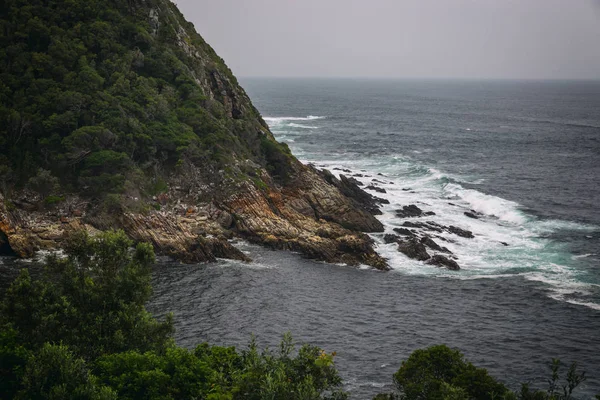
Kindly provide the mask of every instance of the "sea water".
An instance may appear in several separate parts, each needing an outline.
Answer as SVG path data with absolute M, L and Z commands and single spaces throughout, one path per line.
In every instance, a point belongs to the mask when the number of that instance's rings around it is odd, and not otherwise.
M 396 217 L 395 210 L 411 204 L 436 213 L 426 220 L 473 231 L 472 240 L 441 232 L 435 240 L 453 252 L 462 270 L 450 271 L 409 259 L 381 239 L 384 234 L 372 234 L 378 252 L 389 260 L 392 272 L 314 262 L 292 253 L 270 251 L 241 242 L 237 244 L 255 261 L 250 264 L 224 260 L 214 264 L 186 266 L 165 261 L 157 266 L 154 282 L 156 290 L 151 309 L 156 313 L 175 312 L 178 343 L 190 347 L 202 341 L 244 347 L 253 333 L 261 345 L 275 347 L 283 332 L 290 331 L 298 342 L 310 342 L 337 353 L 336 364 L 353 399 L 369 399 L 376 393 L 393 390 L 392 375 L 413 350 L 442 343 L 461 350 L 475 365 L 484 367 L 516 391 L 524 381 L 545 389 L 552 357 L 567 363 L 576 361 L 589 375 L 578 391 L 579 398 L 588 399 L 600 392 L 600 88 L 599 82 L 507 82 L 262 79 L 246 79 L 241 82 L 278 140 L 286 143 L 301 160 L 382 188 L 386 193 L 370 192 L 389 201 L 380 217 L 388 234 L 407 220 Z M 477 212 L 478 219 L 469 218 L 464 212 Z

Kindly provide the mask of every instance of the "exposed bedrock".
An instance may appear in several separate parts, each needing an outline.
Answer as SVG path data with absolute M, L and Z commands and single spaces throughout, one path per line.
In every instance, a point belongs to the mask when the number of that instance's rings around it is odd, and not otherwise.
M 77 198 L 69 199 L 68 203 L 76 206 L 43 211 L 22 210 L 0 197 L 0 248 L 9 248 L 21 257 L 31 257 L 36 250 L 59 248 L 63 240 L 71 231 L 83 229 L 93 233 L 99 230 L 123 229 L 133 240 L 151 242 L 158 254 L 168 255 L 187 263 L 211 261 L 221 258 L 248 260 L 247 256 L 232 245 L 228 239 L 238 237 L 274 248 L 297 251 L 310 258 L 330 262 L 341 262 L 353 265 L 366 264 L 382 270 L 388 270 L 387 262 L 374 251 L 372 238 L 362 232 L 383 232 L 383 226 L 368 210 L 374 204 L 368 194 L 361 195 L 361 189 L 346 181 L 343 185 L 351 189 L 356 199 L 345 196 L 336 186 L 325 181 L 315 169 L 298 164 L 295 179 L 285 186 L 274 185 L 259 189 L 247 181 L 241 183 L 226 197 L 210 203 L 190 203 L 173 190 L 155 200 L 161 204 L 161 210 L 138 213 L 116 210 L 109 216 L 102 214 L 93 206 L 78 206 L 77 202 L 86 203 Z M 10 211 L 5 204 L 11 204 Z

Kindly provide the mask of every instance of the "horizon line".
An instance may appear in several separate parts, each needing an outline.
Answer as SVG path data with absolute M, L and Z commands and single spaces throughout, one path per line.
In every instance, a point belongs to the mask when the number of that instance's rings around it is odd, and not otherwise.
M 504 81 L 557 82 L 600 82 L 600 77 L 568 78 L 520 78 L 498 77 L 409 77 L 387 76 L 322 76 L 318 75 L 310 76 L 278 75 L 248 75 L 236 74 L 237 77 L 243 79 L 327 79 L 350 80 L 408 80 L 421 81 L 425 80 L 450 81 Z

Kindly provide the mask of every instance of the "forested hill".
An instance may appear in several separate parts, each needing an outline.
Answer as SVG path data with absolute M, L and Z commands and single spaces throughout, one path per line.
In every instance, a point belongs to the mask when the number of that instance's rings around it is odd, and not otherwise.
M 95 194 L 110 192 L 121 193 L 129 184 L 142 189 L 156 182 L 162 172 L 186 160 L 214 166 L 235 156 L 254 159 L 264 165 L 265 144 L 261 149 L 261 137 L 271 138 L 259 115 L 223 61 L 184 18 L 171 2 L 163 0 L 27 0 L 2 0 L 0 4 L 0 158 L 2 182 L 19 186 L 38 173 L 40 168 L 48 170 L 64 185 Z
M 134 240 L 151 242 L 157 251 L 191 262 L 212 260 L 216 257 L 247 258 L 228 244 L 227 239 L 236 236 L 281 249 L 292 249 L 318 259 L 335 262 L 364 263 L 386 269 L 385 262 L 373 251 L 370 238 L 356 231 L 382 231 L 382 224 L 373 217 L 376 200 L 351 183 L 297 162 L 285 144 L 278 143 L 227 66 L 169 0 L 0 0 L 0 252 L 9 251 L 28 258 L 37 250 L 55 248 L 69 231 L 121 228 Z

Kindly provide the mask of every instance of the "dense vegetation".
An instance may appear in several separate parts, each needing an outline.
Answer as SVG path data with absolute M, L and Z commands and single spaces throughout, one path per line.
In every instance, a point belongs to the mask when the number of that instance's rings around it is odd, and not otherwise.
M 172 339 L 173 327 L 171 316 L 159 323 L 145 311 L 144 304 L 151 294 L 150 271 L 154 258 L 151 246 L 141 243 L 131 250 L 132 242 L 121 232 L 107 232 L 93 239 L 84 234 L 74 236 L 66 250 L 67 258 L 49 257 L 44 277 L 33 279 L 25 269 L 7 291 L 0 309 L 0 398 L 7 399 L 304 399 L 343 399 L 346 395 L 338 389 L 342 382 L 333 364 L 333 356 L 314 346 L 305 345 L 296 351 L 290 335 L 285 335 L 277 351 L 259 351 L 253 341 L 245 351 L 202 344 L 191 350 L 177 347 Z
M 379 395 L 374 400 L 490 400 L 498 399 L 507 400 L 569 400 L 574 398 L 573 393 L 577 386 L 585 380 L 585 373 L 578 372 L 576 364 L 572 363 L 562 383 L 560 373 L 561 364 L 559 360 L 553 360 L 551 368 L 551 377 L 548 381 L 548 388 L 544 390 L 531 389 L 529 384 L 522 384 L 520 391 L 516 392 L 511 391 L 503 384 L 488 374 L 487 370 L 475 366 L 466 360 L 458 350 L 451 349 L 444 345 L 437 345 L 426 349 L 416 350 L 407 360 L 402 362 L 400 369 L 394 374 L 394 381 L 397 389 L 397 393 Z
M 0 309 L 0 399 L 7 399 L 339 399 L 344 399 L 348 395 L 340 390 L 342 382 L 334 365 L 334 353 L 329 354 L 314 346 L 306 345 L 296 350 L 291 336 L 285 335 L 277 351 L 259 351 L 253 340 L 246 350 L 202 344 L 191 350 L 176 346 L 173 339 L 173 321 L 169 314 L 163 322 L 156 321 L 143 307 L 151 295 L 150 277 L 154 256 L 152 247 L 146 244 L 133 245 L 123 232 L 104 232 L 93 238 L 84 233 L 75 234 L 68 241 L 64 257 L 49 256 L 43 274 L 36 280 L 24 269 L 5 294 Z M 560 380 L 559 361 L 554 361 L 548 391 L 532 390 L 525 384 L 517 394 L 489 375 L 485 369 L 474 367 L 456 350 L 441 345 L 416 351 L 404 362 L 394 377 L 397 393 L 379 395 L 376 399 L 429 399 L 452 400 L 482 399 L 529 400 L 569 400 L 575 388 L 586 378 L 573 366 L 568 370 L 564 385 Z
M 278 173 L 289 167 L 289 151 L 263 131 L 258 113 L 249 102 L 229 69 L 168 0 L 0 0 L 0 179 L 2 192 L 27 184 L 44 198 L 51 196 L 50 202 L 61 200 L 59 194 L 72 191 L 94 196 L 115 193 L 151 194 L 164 188 L 164 181 L 169 172 L 190 164 L 200 166 L 203 173 L 209 174 L 224 168 L 231 170 L 234 158 L 250 159 Z M 232 98 L 241 103 L 232 106 Z

